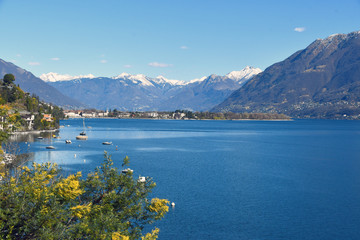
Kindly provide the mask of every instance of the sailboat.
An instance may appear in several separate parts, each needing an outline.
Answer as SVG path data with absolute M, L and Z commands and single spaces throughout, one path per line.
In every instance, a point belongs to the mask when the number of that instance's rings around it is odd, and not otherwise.
M 85 127 L 85 123 L 84 119 L 86 118 L 83 118 L 83 131 L 79 134 L 81 135 L 76 136 L 76 139 L 79 140 L 87 140 L 88 138 L 87 134 L 86 136 Z

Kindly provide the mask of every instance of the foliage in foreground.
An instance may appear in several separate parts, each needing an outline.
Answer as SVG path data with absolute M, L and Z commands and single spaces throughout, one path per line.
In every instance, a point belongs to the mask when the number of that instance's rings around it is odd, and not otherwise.
M 65 178 L 61 174 L 57 165 L 48 163 L 42 164 L 33 163 L 32 168 L 24 167 L 18 168 L 14 171 L 3 174 L 3 179 L 0 183 L 0 239 L 7 239 L 144 239 L 156 239 L 159 232 L 157 228 L 143 236 L 141 230 L 147 225 L 162 218 L 169 209 L 167 200 L 155 198 L 149 200 L 147 196 L 155 185 L 153 181 L 147 178 L 145 182 L 140 182 L 134 179 L 131 171 L 123 173 L 113 166 L 113 162 L 110 156 L 105 151 L 105 159 L 103 164 L 85 178 L 81 178 L 81 171 Z M 123 167 L 129 159 L 125 157 Z

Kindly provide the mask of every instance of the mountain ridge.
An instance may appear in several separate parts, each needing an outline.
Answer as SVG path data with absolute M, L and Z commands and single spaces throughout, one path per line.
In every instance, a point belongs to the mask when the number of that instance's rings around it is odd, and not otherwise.
M 329 118 L 339 118 L 350 115 L 354 116 L 360 113 L 360 31 L 347 34 L 338 34 L 332 35 L 324 39 L 318 39 L 313 42 L 306 48 L 296 52 L 284 60 L 272 65 L 246 83 L 243 87 L 235 91 L 223 102 L 211 110 L 214 111 L 255 112 L 274 112 L 287 114 L 294 117 Z
M 247 67 L 242 71 L 232 72 L 235 79 L 224 76 L 213 75 L 187 82 L 176 80 L 169 80 L 162 76 L 154 78 L 148 77 L 142 74 L 133 75 L 124 73 L 114 77 L 82 78 L 65 81 L 48 82 L 49 84 L 68 96 L 72 96 L 79 100 L 83 100 L 91 107 L 100 109 L 109 108 L 115 108 L 119 110 L 144 111 L 158 110 L 164 111 L 169 110 L 184 109 L 198 111 L 208 110 L 223 100 L 233 91 L 238 88 L 253 76 L 262 71 L 260 69 L 252 67 Z
M 39 78 L 38 78 L 30 72 L 25 70 L 26 69 L 21 68 L 10 62 L 7 62 L 1 59 L 0 60 L 0 75 L 3 76 L 8 73 L 10 73 L 14 75 L 16 79 L 16 84 L 18 84 L 23 90 L 32 94 L 36 94 L 42 100 L 49 103 L 52 103 L 59 106 L 66 107 L 81 107 L 86 106 L 80 102 L 75 100 L 70 97 L 66 96 L 60 92 L 55 88 L 49 85 L 43 81 Z

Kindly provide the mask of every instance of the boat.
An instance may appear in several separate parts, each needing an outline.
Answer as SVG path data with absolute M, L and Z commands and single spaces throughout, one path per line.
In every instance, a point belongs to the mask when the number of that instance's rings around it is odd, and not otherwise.
M 87 140 L 88 138 L 87 134 L 86 136 L 85 127 L 85 122 L 83 117 L 83 131 L 77 136 L 76 137 L 77 140 Z
M 36 138 L 38 139 L 42 139 L 44 138 L 40 136 L 38 137 Z
M 79 140 L 87 140 L 88 138 L 88 136 L 84 135 L 83 135 L 76 136 L 76 139 Z
M 140 183 L 145 183 L 146 181 L 146 177 L 140 176 L 139 177 L 137 181 Z
M 55 149 L 55 147 L 53 146 L 46 146 L 46 149 Z
M 122 172 L 122 173 L 126 173 L 125 174 L 129 172 L 131 173 L 134 171 L 132 169 L 128 168 L 127 169 L 123 169 Z
M 111 145 L 113 143 L 111 142 L 106 142 L 108 141 L 101 143 L 104 145 Z
M 71 144 L 72 143 L 71 140 L 65 140 L 66 145 L 67 144 Z

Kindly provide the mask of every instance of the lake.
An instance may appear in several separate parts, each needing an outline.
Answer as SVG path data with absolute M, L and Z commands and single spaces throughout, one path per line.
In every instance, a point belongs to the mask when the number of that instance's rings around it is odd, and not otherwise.
M 176 203 L 163 220 L 154 224 L 160 229 L 160 239 L 328 239 L 359 239 L 360 233 L 360 121 L 303 120 L 287 121 L 199 121 L 153 120 L 97 119 L 86 119 L 86 129 L 89 140 L 78 142 L 75 138 L 83 129 L 82 119 L 61 120 L 63 127 L 58 134 L 62 139 L 45 138 L 40 140 L 30 135 L 18 138 L 22 152 L 33 152 L 33 159 L 38 162 L 56 162 L 68 172 L 81 171 L 85 174 L 102 163 L 104 150 L 108 151 L 119 167 L 126 155 L 130 157 L 130 166 L 134 171 L 134 177 L 143 176 L 151 176 L 157 184 L 152 196 L 164 198 Z M 44 148 L 52 144 L 56 149 L 51 151 Z M 111 141 L 114 145 L 101 145 L 105 141 Z M 73 144 L 65 144 L 65 139 L 71 139 Z

